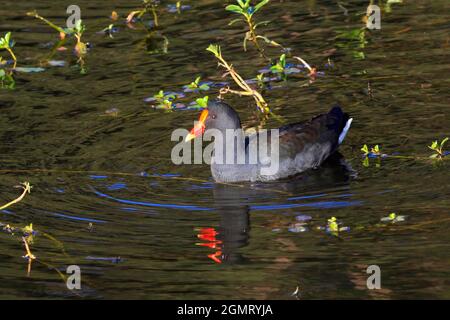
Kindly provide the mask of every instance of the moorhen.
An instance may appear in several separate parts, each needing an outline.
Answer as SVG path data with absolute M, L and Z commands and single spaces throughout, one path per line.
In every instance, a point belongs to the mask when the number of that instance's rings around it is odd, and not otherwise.
M 241 128 L 241 121 L 236 111 L 224 102 L 218 100 L 209 102 L 207 108 L 202 111 L 199 120 L 184 141 L 189 141 L 205 133 L 205 130 L 214 129 L 225 137 L 227 130 L 235 130 L 242 133 L 242 137 L 237 136 L 234 141 L 234 148 L 233 152 L 234 162 L 224 161 L 217 161 L 217 143 L 221 143 L 224 151 L 230 141 L 224 138 L 219 140 L 215 139 L 211 162 L 211 171 L 215 182 L 266 181 L 275 180 L 292 176 L 310 169 L 317 168 L 331 155 L 335 152 L 344 139 L 350 127 L 352 120 L 339 106 L 334 106 L 328 113 L 319 115 L 308 121 L 290 124 L 278 128 L 279 142 L 276 147 L 270 147 L 273 143 L 270 130 L 267 134 L 267 151 L 265 157 L 258 154 L 257 161 L 249 161 L 255 149 L 250 148 L 251 143 L 260 137 L 260 132 L 246 136 Z M 270 160 L 277 156 L 277 165 L 276 170 L 270 174 L 262 174 L 262 168 L 269 167 Z M 238 162 L 238 147 L 245 152 L 245 161 Z M 222 152 L 221 159 L 226 159 L 225 151 Z

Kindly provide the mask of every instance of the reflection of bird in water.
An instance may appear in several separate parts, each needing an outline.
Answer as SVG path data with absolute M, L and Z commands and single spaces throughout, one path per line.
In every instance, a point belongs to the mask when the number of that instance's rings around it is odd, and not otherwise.
M 241 263 L 245 261 L 245 257 L 239 252 L 240 248 L 245 247 L 249 243 L 250 219 L 249 215 L 251 206 L 258 205 L 261 199 L 278 199 L 282 201 L 286 198 L 313 192 L 321 193 L 325 190 L 348 183 L 349 179 L 356 174 L 350 166 L 338 152 L 318 168 L 289 179 L 270 183 L 260 183 L 241 185 L 214 184 L 213 192 L 215 209 L 220 215 L 221 220 L 218 228 L 201 228 L 198 237 L 204 241 L 201 245 L 217 251 L 208 257 L 218 263 Z

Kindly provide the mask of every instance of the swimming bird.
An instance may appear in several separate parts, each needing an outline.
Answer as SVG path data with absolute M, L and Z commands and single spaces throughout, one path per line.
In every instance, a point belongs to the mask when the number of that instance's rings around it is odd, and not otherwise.
M 211 171 L 215 182 L 266 181 L 276 180 L 289 177 L 320 166 L 325 160 L 337 150 L 347 134 L 353 119 L 338 106 L 334 106 L 328 113 L 319 115 L 307 121 L 289 124 L 274 130 L 270 130 L 264 135 L 262 131 L 247 135 L 243 131 L 238 113 L 230 106 L 219 100 L 209 102 L 207 107 L 202 112 L 199 120 L 194 127 L 186 137 L 184 141 L 189 141 L 202 135 L 206 135 L 209 131 L 214 133 L 209 136 L 214 136 L 214 145 L 211 160 Z

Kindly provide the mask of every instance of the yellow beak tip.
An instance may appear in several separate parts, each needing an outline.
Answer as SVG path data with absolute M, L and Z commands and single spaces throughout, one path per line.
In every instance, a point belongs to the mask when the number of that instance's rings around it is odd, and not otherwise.
M 195 138 L 195 135 L 191 133 L 190 133 L 186 136 L 185 141 L 186 142 L 188 142 Z

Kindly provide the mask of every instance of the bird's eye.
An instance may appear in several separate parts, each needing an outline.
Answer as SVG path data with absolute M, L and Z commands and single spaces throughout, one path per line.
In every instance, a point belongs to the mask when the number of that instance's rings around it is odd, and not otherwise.
M 212 119 L 216 119 L 216 115 L 212 115 Z

